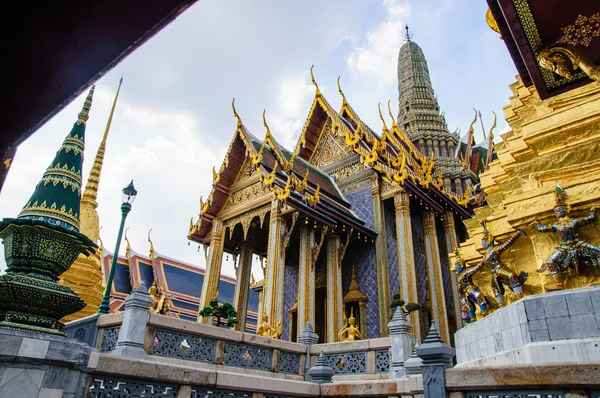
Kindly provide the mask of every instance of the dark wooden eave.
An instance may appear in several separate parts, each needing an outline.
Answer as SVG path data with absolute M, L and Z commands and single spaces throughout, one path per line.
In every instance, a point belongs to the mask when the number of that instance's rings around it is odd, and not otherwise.
M 0 158 L 6 158 L 9 146 L 15 148 L 98 79 L 193 4 L 197 0 L 139 0 L 117 1 L 84 1 L 64 0 L 59 2 L 41 2 L 33 4 L 26 2 L 6 2 L 3 7 L 4 23 L 1 24 L 2 52 L 4 56 L 5 82 L 3 86 L 0 112 L 3 128 L 0 137 Z M 0 167 L 0 190 L 8 169 Z

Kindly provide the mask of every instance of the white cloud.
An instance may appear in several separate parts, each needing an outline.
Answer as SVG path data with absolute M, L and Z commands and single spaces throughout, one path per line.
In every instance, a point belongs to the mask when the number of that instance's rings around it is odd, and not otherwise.
M 407 18 L 411 13 L 411 6 L 407 1 L 391 0 L 384 0 L 383 5 L 387 12 L 387 19 L 382 22 L 373 29 L 366 33 L 366 43 L 360 46 L 356 46 L 353 51 L 348 57 L 347 61 L 349 68 L 362 74 L 374 77 L 377 84 L 381 86 L 396 82 L 396 69 L 398 53 L 401 43 L 403 27 Z
M 301 74 L 288 75 L 280 79 L 277 85 L 277 107 L 271 117 L 267 109 L 267 121 L 276 140 L 289 150 L 293 150 L 301 130 L 304 124 L 308 109 L 315 93 L 315 88 L 310 81 L 308 75 L 308 71 Z

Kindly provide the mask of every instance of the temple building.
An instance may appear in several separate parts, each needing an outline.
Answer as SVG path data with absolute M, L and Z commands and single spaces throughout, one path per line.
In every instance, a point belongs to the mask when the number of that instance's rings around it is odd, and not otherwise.
M 125 235 L 126 249 L 125 255 L 117 258 L 114 280 L 111 290 L 110 312 L 122 311 L 125 299 L 142 280 L 147 287 L 156 286 L 159 292 L 153 296 L 158 301 L 165 300 L 169 301 L 168 311 L 162 311 L 168 315 L 191 321 L 196 321 L 199 310 L 199 300 L 205 274 L 204 269 L 194 265 L 162 255 L 155 250 L 151 240 L 148 255 L 143 255 L 134 251 Z M 258 295 L 251 291 L 249 295 L 244 332 L 255 333 L 257 325 Z M 221 274 L 219 282 L 219 292 L 218 299 L 220 303 L 233 302 L 236 280 Z M 114 254 L 101 247 L 102 257 L 102 270 L 104 275 L 108 275 Z
M 240 254 L 234 305 L 239 310 L 247 307 L 252 253 L 263 257 L 264 281 L 252 290 L 260 292 L 258 318 L 280 332 L 282 339 L 296 341 L 298 331 L 309 321 L 323 342 L 338 342 L 338 333 L 352 313 L 364 339 L 386 336 L 392 298 L 398 294 L 404 301 L 420 304 L 422 309 L 411 314 L 417 336 L 422 337 L 433 319 L 438 322 L 442 335 L 449 341 L 460 320 L 454 278 L 450 277 L 449 252 L 465 238 L 461 220 L 472 217 L 468 195 L 456 194 L 438 173 L 434 179 L 435 156 L 433 152 L 422 153 L 398 124 L 388 108 L 390 127 L 381 114 L 382 126 L 379 134 L 364 123 L 349 103 L 338 84 L 342 102 L 337 112 L 320 91 L 310 69 L 316 94 L 294 150 L 285 149 L 275 140 L 263 115 L 266 132 L 262 141 L 248 130 L 233 107 L 237 125 L 224 161 L 218 171 L 214 171 L 213 187 L 206 201 L 201 201 L 200 219 L 190 223 L 189 239 L 205 246 L 208 255 L 206 277 L 211 282 L 203 285 L 200 302 L 202 307 L 219 294 L 218 280 L 224 253 Z M 457 141 L 448 133 L 448 142 L 455 148 Z

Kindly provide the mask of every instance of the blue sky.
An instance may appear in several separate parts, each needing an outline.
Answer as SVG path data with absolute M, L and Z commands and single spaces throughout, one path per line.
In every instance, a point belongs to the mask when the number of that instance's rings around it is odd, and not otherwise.
M 159 253 L 203 266 L 203 256 L 186 238 L 190 217 L 197 217 L 199 195 L 208 195 L 212 181 L 211 167 L 219 168 L 236 124 L 231 112 L 231 98 L 236 97 L 236 107 L 246 126 L 257 136 L 264 136 L 261 115 L 265 108 L 271 131 L 282 144 L 292 147 L 307 116 L 314 94 L 308 70 L 312 64 L 321 90 L 335 108 L 341 104 L 335 81 L 339 75 L 347 99 L 363 119 L 376 131 L 382 129 L 376 105 L 391 100 L 393 112 L 397 113 L 397 59 L 406 23 L 426 55 L 435 92 L 450 128 L 467 131 L 475 107 L 482 111 L 486 128 L 491 127 L 493 110 L 499 115 L 498 132 L 506 128 L 502 110 L 510 94 L 508 85 L 515 81 L 516 70 L 501 39 L 485 23 L 486 1 L 458 0 L 344 0 L 286 2 L 271 0 L 202 0 L 99 80 L 88 124 L 84 173 L 86 178 L 102 134 L 119 79 L 123 74 L 124 82 L 108 141 L 98 200 L 102 239 L 109 250 L 113 250 L 120 217 L 120 190 L 133 178 L 140 194 L 127 221 L 130 240 L 135 251 L 148 254 L 147 232 L 151 227 L 155 248 Z M 83 102 L 82 96 L 52 119 L 20 147 L 0 196 L 0 217 L 15 217 L 26 201 L 72 125 Z M 224 262 L 223 272 L 232 275 L 231 262 Z

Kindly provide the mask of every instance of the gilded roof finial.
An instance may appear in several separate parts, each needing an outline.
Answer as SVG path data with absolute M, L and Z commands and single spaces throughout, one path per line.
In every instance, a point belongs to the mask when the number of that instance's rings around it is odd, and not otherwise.
M 92 85 L 84 102 L 82 109 L 78 115 L 78 118 L 77 123 L 80 124 L 85 124 L 89 118 L 89 111 L 91 108 L 93 95 L 95 90 L 95 85 Z
M 389 130 L 385 121 L 382 115 L 381 106 L 380 101 L 378 104 L 378 109 L 380 118 L 383 124 L 384 132 L 388 132 Z
M 97 198 L 99 183 L 103 162 L 106 147 L 106 143 L 113 117 L 123 78 L 121 77 L 118 88 L 112 106 L 101 143 L 98 148 L 88 179 L 86 186 L 83 193 L 83 197 L 91 199 L 95 201 Z
M 126 242 L 126 247 L 125 251 L 126 253 L 126 257 L 128 260 L 129 261 L 131 257 L 130 254 L 131 247 L 127 236 L 127 232 L 129 228 L 130 227 L 126 228 L 124 235 L 124 239 Z
M 391 108 L 391 100 L 388 100 L 388 112 L 392 120 L 392 128 L 398 127 L 397 126 L 397 124 L 395 118 L 392 113 Z
M 233 98 L 232 101 L 232 106 L 234 117 L 236 117 L 238 121 L 237 122 L 237 126 L 239 129 L 242 125 L 242 122 L 240 117 L 237 112 L 235 106 L 235 98 Z
M 262 114 L 263 119 L 263 123 L 265 128 L 266 128 L 266 136 L 265 140 L 266 142 L 266 138 L 270 137 L 271 133 L 270 134 L 270 129 L 267 123 L 266 118 L 266 109 L 263 110 L 263 116 Z
M 411 38 L 414 36 L 412 35 L 414 34 L 410 33 L 408 25 L 406 25 L 405 28 L 405 33 L 404 40 L 407 42 L 411 41 Z
M 341 96 L 342 96 L 343 102 L 342 106 L 344 106 L 348 104 L 348 103 L 343 92 L 341 88 L 340 82 L 340 78 L 338 75 L 337 82 L 338 90 Z
M 494 128 L 496 128 L 497 117 L 496 113 L 492 111 L 494 115 L 494 121 L 492 126 L 489 132 L 488 141 L 488 150 L 486 162 L 485 166 L 485 170 L 489 169 L 489 164 L 491 163 L 493 155 L 494 143 L 493 141 L 494 137 L 493 132 Z
M 314 65 L 312 65 L 310 69 L 311 80 L 314 85 L 315 85 L 316 89 L 316 94 L 317 96 L 321 96 L 321 93 L 317 83 L 314 77 L 313 71 Z
M 152 265 L 154 265 L 154 261 L 155 257 L 154 254 L 154 250 L 153 243 L 151 239 L 151 234 L 152 228 L 151 228 L 148 233 L 148 241 L 150 244 L 149 252 L 149 256 L 152 262 Z

